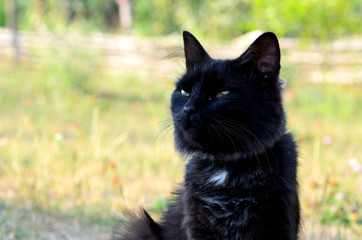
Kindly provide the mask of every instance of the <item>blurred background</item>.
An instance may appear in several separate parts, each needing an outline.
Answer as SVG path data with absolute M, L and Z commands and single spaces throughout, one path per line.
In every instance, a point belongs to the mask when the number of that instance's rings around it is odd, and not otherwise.
M 256 37 L 264 31 L 273 31 L 279 36 L 282 53 L 281 77 L 286 80 L 284 98 L 288 116 L 288 129 L 296 134 L 300 151 L 299 181 L 303 221 L 301 239 L 360 239 L 362 232 L 362 3 L 358 0 L 307 0 L 298 2 L 290 0 L 228 0 L 222 1 L 150 0 L 5 0 L 0 2 L 0 239 L 110 239 L 113 227 L 126 209 L 137 210 L 143 205 L 156 219 L 166 208 L 174 190 L 182 180 L 185 161 L 176 154 L 173 147 L 173 133 L 169 102 L 174 83 L 184 70 L 182 30 L 189 30 L 199 39 L 211 56 L 223 58 L 238 57 Z

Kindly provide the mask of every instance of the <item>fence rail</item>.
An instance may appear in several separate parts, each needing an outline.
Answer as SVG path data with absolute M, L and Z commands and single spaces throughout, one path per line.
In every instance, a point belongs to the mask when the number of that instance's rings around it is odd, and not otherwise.
M 18 36 L 18 52 L 20 61 L 28 61 L 36 65 L 37 61 L 49 50 L 53 49 L 61 53 L 68 49 L 79 49 L 98 56 L 102 59 L 102 66 L 110 73 L 119 73 L 123 71 L 139 71 L 140 67 L 157 75 L 169 74 L 180 68 L 180 62 L 165 58 L 165 56 L 182 56 L 182 37 L 170 37 L 148 38 L 103 34 L 90 34 L 86 35 L 74 34 L 61 35 L 47 32 L 33 32 L 19 31 Z M 280 43 L 283 56 L 283 65 L 297 65 L 305 75 L 305 79 L 313 81 L 350 82 L 357 82 L 362 83 L 362 38 L 341 39 L 327 44 L 312 43 L 303 48 L 298 39 L 288 38 L 281 38 Z M 250 43 L 261 33 L 253 32 L 228 42 L 217 42 L 206 41 L 205 45 L 212 56 L 232 58 L 243 52 Z M 16 52 L 12 43 L 13 33 L 8 29 L 0 29 L 0 61 L 10 61 L 15 58 Z

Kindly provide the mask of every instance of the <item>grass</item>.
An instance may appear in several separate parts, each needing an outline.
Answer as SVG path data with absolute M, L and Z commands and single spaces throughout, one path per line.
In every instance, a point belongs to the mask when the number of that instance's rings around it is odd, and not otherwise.
M 85 239 L 92 239 L 96 234 L 105 233 L 99 239 L 108 239 L 115 216 L 127 209 L 137 209 L 142 205 L 156 214 L 165 208 L 172 191 L 182 179 L 184 162 L 174 151 L 169 105 L 169 100 L 173 87 L 173 80 L 167 77 L 158 78 L 149 72 L 106 75 L 100 67 L 99 59 L 80 52 L 70 50 L 68 54 L 49 53 L 38 65 L 5 63 L 0 63 L 0 104 L 1 108 L 0 129 L 0 239 L 47 239 L 51 236 L 61 237 L 62 232 L 53 226 L 61 225 L 73 236 L 81 236 Z M 286 67 L 282 75 L 291 81 L 286 84 L 285 101 L 289 119 L 289 129 L 295 133 L 300 147 L 300 165 L 299 172 L 301 200 L 303 211 L 304 239 L 357 239 L 361 233 L 362 217 L 362 170 L 357 169 L 362 163 L 362 108 L 361 85 L 312 84 L 302 79 L 302 75 L 295 69 Z

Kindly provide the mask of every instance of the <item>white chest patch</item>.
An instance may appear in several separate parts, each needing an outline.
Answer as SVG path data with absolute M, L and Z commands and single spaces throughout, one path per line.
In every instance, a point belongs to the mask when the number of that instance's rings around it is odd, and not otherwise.
M 208 182 L 216 185 L 221 185 L 225 183 L 228 177 L 228 172 L 225 170 L 218 172 L 209 178 Z

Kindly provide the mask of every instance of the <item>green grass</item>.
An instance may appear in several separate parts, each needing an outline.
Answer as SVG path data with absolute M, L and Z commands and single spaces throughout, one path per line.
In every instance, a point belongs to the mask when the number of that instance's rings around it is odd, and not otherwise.
M 362 230 L 361 206 L 362 202 L 362 169 L 358 170 L 355 166 L 351 166 L 351 159 L 355 158 L 361 163 L 362 156 L 361 145 L 362 127 L 361 123 L 362 115 L 362 103 L 361 86 L 356 85 L 310 84 L 301 82 L 292 84 L 291 89 L 295 96 L 292 100 L 286 102 L 289 119 L 289 129 L 295 133 L 299 143 L 300 151 L 300 163 L 299 172 L 301 199 L 305 224 L 309 236 L 318 239 L 356 239 Z M 313 225 L 318 226 L 317 230 L 313 229 Z
M 10 235 L 19 240 L 31 235 L 31 239 L 43 239 L 45 230 L 41 221 L 33 220 L 50 213 L 57 216 L 48 221 L 60 221 L 71 226 L 75 220 L 84 233 L 89 226 L 100 226 L 110 230 L 113 217 L 126 209 L 138 209 L 141 205 L 157 214 L 165 207 L 172 191 L 182 179 L 184 161 L 178 157 L 173 148 L 173 139 L 169 109 L 169 100 L 173 87 L 172 79 L 167 77 L 159 78 L 148 72 L 108 75 L 100 68 L 99 59 L 74 51 L 72 55 L 51 53 L 36 65 L 0 63 L 0 239 Z M 306 239 L 357 239 L 361 233 L 362 172 L 355 172 L 348 161 L 353 157 L 362 164 L 362 107 L 361 85 L 312 84 L 300 78 L 294 69 L 286 68 L 284 77 L 293 79 L 286 84 L 288 99 L 285 103 L 289 120 L 289 129 L 295 133 L 300 147 L 300 165 L 299 172 L 301 199 Z

